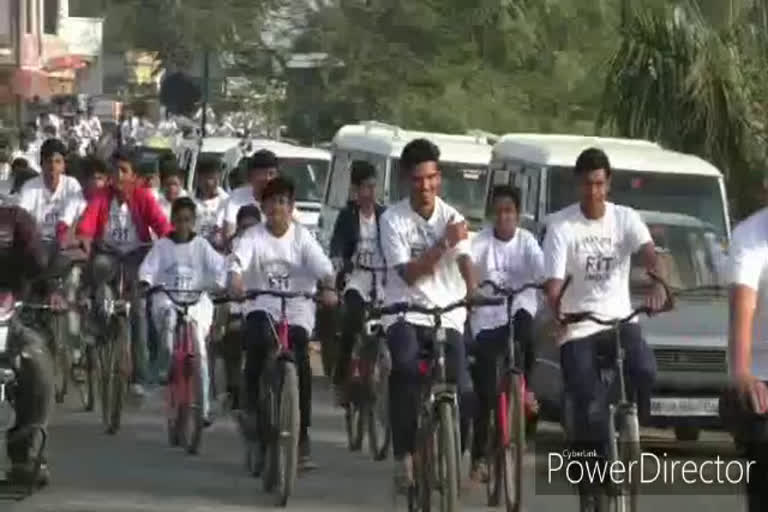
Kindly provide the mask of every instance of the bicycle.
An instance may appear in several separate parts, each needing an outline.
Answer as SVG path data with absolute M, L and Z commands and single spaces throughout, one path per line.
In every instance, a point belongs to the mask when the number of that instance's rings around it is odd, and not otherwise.
M 658 311 L 646 306 L 636 308 L 626 317 L 615 319 L 604 319 L 590 312 L 560 313 L 560 302 L 571 281 L 570 276 L 566 278 L 557 301 L 557 313 L 561 324 L 565 325 L 589 321 L 613 329 L 615 335 L 612 347 L 598 347 L 597 361 L 602 385 L 612 390 L 609 405 L 608 426 L 607 467 L 613 467 L 613 463 L 620 462 L 627 469 L 627 475 L 609 499 L 602 495 L 595 497 L 580 492 L 580 510 L 585 511 L 595 511 L 638 512 L 638 469 L 640 457 L 640 429 L 637 405 L 633 397 L 629 395 L 625 372 L 625 350 L 621 340 L 620 328 L 642 314 L 649 316 L 674 309 L 675 301 L 671 290 L 665 281 L 654 273 L 648 272 L 649 277 L 655 282 L 663 286 L 667 299 L 665 303 Z M 566 433 L 572 437 L 573 429 L 569 424 L 574 405 L 565 392 L 564 415 Z
M 99 252 L 116 258 L 118 266 L 114 296 L 109 292 L 97 306 L 101 314 L 102 332 L 96 351 L 99 376 L 99 393 L 101 400 L 102 423 L 106 433 L 110 435 L 116 434 L 120 427 L 124 402 L 133 375 L 133 365 L 130 316 L 131 310 L 131 300 L 127 293 L 126 286 L 128 260 L 137 251 L 152 245 L 149 243 L 141 244 L 132 251 L 124 253 L 118 249 L 102 243 L 99 248 Z
M 242 300 L 228 297 L 214 299 L 214 304 L 228 302 L 241 302 L 254 299 L 259 296 L 270 296 L 280 299 L 281 307 L 281 314 L 277 327 L 270 317 L 270 324 L 273 334 L 274 344 L 267 357 L 260 377 L 258 402 L 259 406 L 258 422 L 259 442 L 247 440 L 246 451 L 246 467 L 253 476 L 259 476 L 259 468 L 255 465 L 260 454 L 256 450 L 265 450 L 265 466 L 260 472 L 265 492 L 277 492 L 277 506 L 285 507 L 295 485 L 298 462 L 298 450 L 300 423 L 299 394 L 299 383 L 297 370 L 289 338 L 289 327 L 286 310 L 287 300 L 300 298 L 315 300 L 315 294 L 307 292 L 294 292 L 274 290 L 247 290 Z
M 189 317 L 189 308 L 199 302 L 203 290 L 192 290 L 169 289 L 159 285 L 147 289 L 146 297 L 158 292 L 164 293 L 172 303 L 177 313 L 176 322 L 174 326 L 173 345 L 168 376 L 167 405 L 167 424 L 169 444 L 174 447 L 182 445 L 188 454 L 194 455 L 198 453 L 205 421 L 203 408 L 204 392 L 204 384 L 201 369 L 201 361 L 194 321 Z M 166 341 L 161 333 L 161 344 Z
M 409 312 L 421 313 L 432 317 L 434 337 L 433 347 L 422 347 L 419 356 L 419 371 L 422 382 L 419 393 L 421 397 L 416 430 L 416 452 L 413 457 L 414 480 L 408 490 L 408 511 L 431 511 L 431 495 L 434 490 L 440 493 L 440 511 L 453 512 L 459 509 L 459 472 L 461 448 L 457 386 L 448 381 L 446 362 L 447 335 L 442 325 L 442 315 L 459 308 L 491 306 L 501 305 L 503 301 L 497 298 L 477 297 L 472 299 L 463 299 L 443 307 L 428 307 L 406 303 L 396 303 L 385 307 L 372 309 L 371 317 L 394 315 L 402 316 Z
M 365 312 L 364 333 L 358 333 L 353 344 L 349 365 L 349 374 L 346 386 L 349 399 L 345 413 L 345 422 L 350 452 L 361 450 L 366 426 L 368 433 L 369 449 L 375 461 L 380 461 L 386 459 L 391 439 L 391 432 L 388 409 L 388 382 L 391 369 L 391 360 L 384 331 L 380 321 L 371 317 L 370 313 L 373 308 L 380 305 L 378 294 L 377 272 L 386 272 L 387 267 L 373 267 L 358 263 L 357 268 L 371 274 L 372 284 L 370 300 L 365 302 Z
M 481 283 L 478 287 L 490 286 L 496 295 L 503 296 L 507 307 L 508 329 L 507 342 L 503 356 L 497 359 L 495 379 L 496 406 L 489 412 L 487 457 L 489 468 L 489 479 L 486 485 L 488 507 L 496 507 L 500 505 L 502 486 L 504 493 L 504 508 L 509 512 L 521 510 L 523 501 L 523 459 L 526 447 L 526 435 L 530 414 L 525 409 L 526 381 L 521 363 L 522 359 L 521 348 L 515 336 L 513 307 L 515 297 L 529 289 L 544 289 L 542 284 L 529 283 L 515 289 L 502 288 L 492 281 L 488 280 Z

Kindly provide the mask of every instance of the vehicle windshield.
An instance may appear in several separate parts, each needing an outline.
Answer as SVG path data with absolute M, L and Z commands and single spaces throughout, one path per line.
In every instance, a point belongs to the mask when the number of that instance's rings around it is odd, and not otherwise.
M 713 176 L 687 175 L 619 170 L 613 170 L 609 198 L 612 202 L 632 207 L 638 210 L 684 214 L 699 220 L 711 227 L 720 239 L 725 240 L 726 231 L 723 201 L 718 178 Z M 548 212 L 554 212 L 577 201 L 577 190 L 572 168 L 553 167 L 548 170 Z
M 452 162 L 439 162 L 442 176 L 442 184 L 440 195 L 442 199 L 463 214 L 473 230 L 479 229 L 485 220 L 486 202 L 488 192 L 489 168 L 476 165 Z M 408 196 L 408 190 L 409 184 L 406 176 L 399 172 L 399 159 L 393 159 L 390 186 L 390 201 L 394 202 Z
M 727 255 L 725 246 L 711 227 L 705 226 L 690 217 L 675 216 L 675 220 L 645 219 L 655 244 L 661 274 L 673 289 L 684 289 L 725 286 L 724 272 Z M 632 262 L 630 285 L 633 292 L 642 292 L 651 283 L 639 256 L 634 256 Z M 702 296 L 723 295 L 723 290 L 704 289 L 697 293 Z
M 321 203 L 329 170 L 330 162 L 322 159 L 290 158 L 279 158 L 279 171 L 280 175 L 291 179 L 295 186 L 295 201 L 300 202 L 314 202 Z M 230 188 L 233 189 L 245 184 L 246 171 L 245 167 L 247 159 L 243 158 L 239 163 L 237 171 L 230 174 L 228 180 Z
M 172 150 L 168 149 L 162 149 L 147 147 L 141 147 L 137 149 L 139 169 L 143 173 L 156 173 L 160 171 L 159 166 L 161 158 L 169 156 L 175 160 L 176 158 Z

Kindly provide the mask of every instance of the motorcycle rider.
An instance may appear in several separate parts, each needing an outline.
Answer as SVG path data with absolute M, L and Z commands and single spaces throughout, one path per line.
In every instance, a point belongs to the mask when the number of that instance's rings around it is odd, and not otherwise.
M 16 372 L 15 407 L 16 418 L 14 426 L 8 431 L 6 439 L 7 453 L 12 465 L 6 476 L 11 483 L 32 483 L 46 485 L 50 477 L 44 455 L 40 450 L 43 437 L 40 429 L 46 429 L 52 407 L 54 390 L 53 377 L 53 362 L 44 337 L 34 327 L 24 324 L 22 319 L 15 318 L 12 322 L 8 340 L 8 351 L 2 359 L 14 362 Z M 48 253 L 45 249 L 34 219 L 26 210 L 17 206 L 3 205 L 0 209 L 0 267 L 3 271 L 0 275 L 0 290 L 13 293 L 13 300 L 28 297 L 31 290 L 48 294 L 47 283 L 39 279 L 48 267 Z M 42 457 L 36 483 L 30 480 L 35 477 L 35 466 L 38 455 Z

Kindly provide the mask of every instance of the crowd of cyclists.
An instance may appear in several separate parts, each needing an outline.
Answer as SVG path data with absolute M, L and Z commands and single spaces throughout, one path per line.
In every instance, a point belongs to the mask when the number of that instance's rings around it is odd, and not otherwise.
M 632 312 L 629 288 L 630 258 L 638 253 L 648 273 L 658 274 L 656 251 L 650 232 L 634 209 L 609 202 L 611 167 L 608 156 L 599 149 L 585 149 L 573 166 L 579 185 L 577 202 L 549 218 L 542 246 L 534 235 L 517 225 L 521 211 L 519 190 L 506 184 L 492 188 L 488 226 L 471 239 L 462 213 L 441 199 L 440 151 L 432 142 L 420 138 L 404 146 L 399 166 L 411 189 L 407 198 L 385 208 L 377 194 L 377 170 L 365 161 L 352 162 L 350 202 L 338 215 L 328 255 L 310 231 L 294 220 L 294 184 L 280 175 L 280 162 L 270 151 L 258 151 L 247 161 L 247 184 L 228 195 L 220 187 L 218 162 L 200 161 L 197 190 L 184 192 L 180 171 L 172 166 L 162 170 L 160 182 L 139 174 L 134 154 L 119 150 L 109 162 L 88 158 L 80 181 L 66 173 L 67 146 L 53 137 L 40 147 L 40 174 L 22 183 L 15 200 L 0 207 L 0 285 L 19 294 L 35 293 L 58 305 L 86 295 L 100 305 L 116 273 L 116 254 L 129 256 L 134 371 L 132 393 L 144 397 L 147 385 L 166 382 L 175 309 L 158 295 L 147 302 L 146 290 L 158 284 L 177 289 L 204 289 L 238 298 L 252 288 L 313 293 L 323 308 L 343 307 L 345 318 L 334 381 L 338 403 L 343 406 L 353 340 L 362 328 L 365 302 L 369 300 L 373 278 L 377 279 L 384 303 L 407 302 L 438 308 L 475 295 L 494 295 L 477 285 L 487 279 L 508 290 L 529 283 L 544 283 L 543 301 L 534 289 L 519 295 L 514 305 L 514 330 L 524 351 L 523 371 L 531 371 L 534 355 L 533 319 L 542 306 L 555 312 L 590 311 L 606 318 L 620 318 Z M 256 388 L 272 332 L 271 322 L 280 315 L 280 300 L 265 296 L 232 306 L 225 316 L 217 314 L 209 294 L 188 311 L 195 322 L 203 373 L 206 425 L 213 421 L 208 390 L 208 339 L 217 338 L 217 352 L 227 359 L 227 384 L 243 435 L 258 444 Z M 453 310 L 441 318 L 448 339 L 447 368 L 458 389 L 462 440 L 474 421 L 475 438 L 470 450 L 472 479 L 487 480 L 489 476 L 483 448 L 488 409 L 494 407 L 488 380 L 505 347 L 509 325 L 505 306 Z M 397 487 L 404 489 L 412 484 L 420 347 L 432 342 L 431 318 L 416 312 L 383 319 L 391 361 L 389 408 Z M 607 437 L 605 411 L 592 408 L 600 389 L 595 353 L 611 332 L 590 321 L 556 328 L 564 382 L 575 401 L 573 424 L 580 446 L 601 452 Z M 25 355 L 20 371 L 23 390 L 17 402 L 17 424 L 7 435 L 12 479 L 32 476 L 32 454 L 40 442 L 30 425 L 47 425 L 51 409 L 51 363 L 46 356 L 46 343 L 35 325 L 24 325 L 18 336 Z M 298 298 L 287 305 L 288 332 L 299 375 L 300 428 L 299 453 L 302 466 L 312 466 L 310 434 L 312 394 L 309 342 L 315 328 L 316 300 Z M 647 416 L 656 362 L 636 323 L 622 326 L 629 374 L 642 416 Z M 755 268 L 766 266 L 764 225 L 750 220 L 754 233 L 737 258 L 744 292 L 744 312 L 754 310 Z M 750 374 L 747 355 L 739 360 L 738 389 L 754 399 L 753 415 L 768 410 L 766 386 Z M 87 260 L 82 276 L 66 265 L 66 289 L 57 290 L 43 277 L 62 257 Z M 68 337 L 87 336 L 83 317 L 91 312 L 74 308 L 67 315 Z M 660 284 L 648 288 L 647 305 L 657 312 L 669 298 Z M 737 333 L 745 355 L 751 342 L 743 320 Z M 244 356 L 245 396 L 238 392 L 239 358 Z M 360 270 L 360 264 L 388 269 L 374 275 Z M 153 337 L 157 346 L 153 366 L 148 353 Z M 475 355 L 476 363 L 470 372 L 467 351 Z M 535 397 L 527 394 L 528 407 L 535 407 Z M 224 336 L 213 335 L 221 322 Z M 38 476 L 47 481 L 46 467 Z

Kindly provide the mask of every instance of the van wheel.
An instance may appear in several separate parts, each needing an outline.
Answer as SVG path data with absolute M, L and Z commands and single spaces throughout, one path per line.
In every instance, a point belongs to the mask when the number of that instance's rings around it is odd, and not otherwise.
M 692 426 L 677 426 L 674 430 L 676 439 L 679 441 L 697 441 L 700 436 L 700 428 Z

